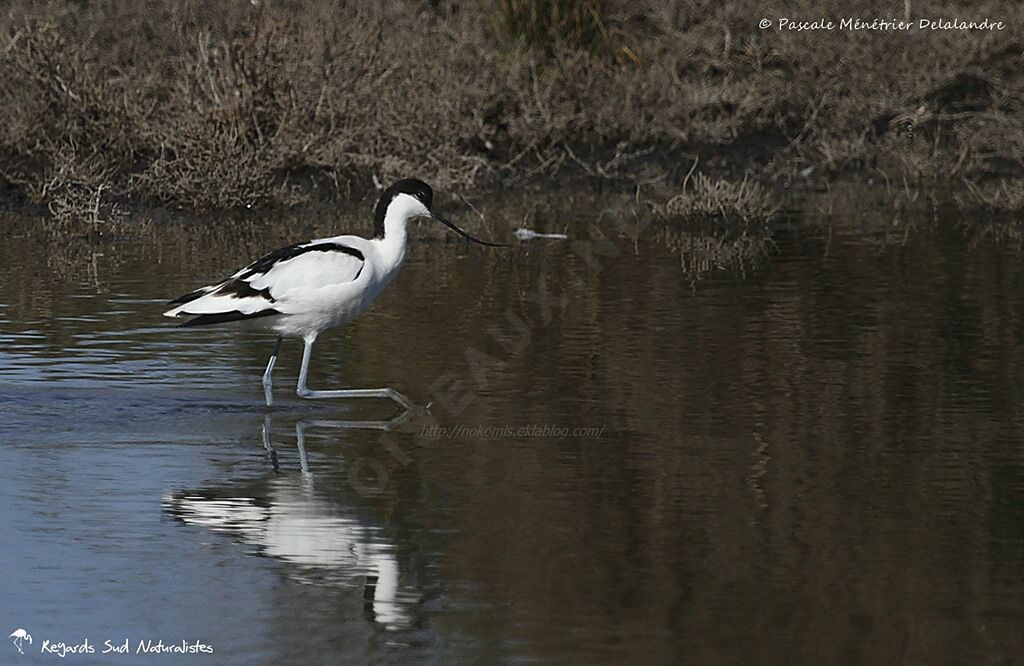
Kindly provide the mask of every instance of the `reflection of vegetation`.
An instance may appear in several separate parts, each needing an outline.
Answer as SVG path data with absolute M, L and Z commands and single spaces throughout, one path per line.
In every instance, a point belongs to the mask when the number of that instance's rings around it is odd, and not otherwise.
M 987 215 L 977 215 L 970 218 L 959 218 L 955 224 L 959 228 L 968 248 L 994 244 L 1006 246 L 1021 254 L 1024 249 L 1024 217 L 1016 214 L 1006 214 L 1006 211 L 994 211 Z
M 696 281 L 714 272 L 725 271 L 743 275 L 764 265 L 774 247 L 770 233 L 764 229 L 740 228 L 721 229 L 713 230 L 664 229 L 661 236 L 667 247 L 678 253 L 681 267 L 691 281 Z

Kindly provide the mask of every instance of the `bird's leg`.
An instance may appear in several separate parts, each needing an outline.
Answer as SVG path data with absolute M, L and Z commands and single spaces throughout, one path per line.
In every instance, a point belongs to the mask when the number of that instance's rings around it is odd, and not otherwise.
M 275 474 L 280 471 L 279 466 L 279 462 L 277 453 L 273 446 L 271 439 L 271 430 L 272 426 L 271 415 L 269 412 L 265 414 L 262 430 L 262 439 L 264 447 L 268 454 Z
M 295 426 L 296 432 L 296 444 L 299 455 L 300 467 L 303 474 L 309 474 L 310 470 L 309 469 L 308 459 L 305 447 L 305 423 L 302 421 L 298 421 Z
M 270 357 L 264 373 L 262 377 L 262 384 L 264 389 L 266 405 L 269 407 L 273 405 L 272 390 L 272 374 L 282 342 L 282 337 L 278 336 L 272 353 Z
M 315 338 L 305 340 L 302 362 L 296 391 L 299 397 L 310 399 L 352 398 L 385 398 L 393 401 L 405 410 L 411 410 L 414 406 L 410 400 L 396 390 L 390 388 L 370 389 L 316 390 L 309 389 L 306 384 L 313 343 Z

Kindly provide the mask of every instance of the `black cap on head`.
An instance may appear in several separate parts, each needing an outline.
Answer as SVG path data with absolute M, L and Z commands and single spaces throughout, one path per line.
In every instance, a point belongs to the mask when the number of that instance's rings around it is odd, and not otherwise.
M 394 183 L 382 192 L 374 208 L 374 238 L 384 238 L 384 220 L 387 209 L 394 197 L 400 194 L 407 194 L 419 199 L 429 211 L 432 205 L 433 193 L 429 185 L 417 179 L 402 179 Z
M 506 246 L 506 244 L 484 241 L 469 234 L 437 213 L 432 209 L 433 193 L 430 187 L 425 183 L 417 179 L 403 179 L 394 183 L 381 194 L 374 208 L 374 238 L 383 239 L 385 235 L 384 223 L 387 209 L 396 196 L 405 194 L 416 198 L 424 205 L 431 217 L 471 241 L 482 245 L 496 247 Z

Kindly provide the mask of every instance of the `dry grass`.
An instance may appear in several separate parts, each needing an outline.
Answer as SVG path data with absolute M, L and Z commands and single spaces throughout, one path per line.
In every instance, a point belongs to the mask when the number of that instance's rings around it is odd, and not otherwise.
M 87 204 L 103 212 L 128 200 L 194 208 L 237 208 L 300 204 L 369 189 L 371 182 L 415 174 L 442 187 L 486 187 L 544 177 L 578 164 L 598 177 L 629 178 L 665 177 L 678 184 L 681 153 L 698 154 L 709 173 L 749 171 L 767 179 L 788 178 L 812 165 L 817 178 L 858 171 L 883 172 L 896 181 L 958 183 L 966 178 L 984 192 L 996 181 L 1024 176 L 1024 68 L 1021 63 L 1024 4 L 940 0 L 928 5 L 929 16 L 989 16 L 1007 22 L 1007 30 L 988 33 L 801 33 L 758 29 L 760 16 L 819 17 L 818 2 L 665 2 L 496 0 L 495 5 L 407 0 L 348 4 L 311 0 L 137 3 L 126 0 L 96 0 L 87 3 L 11 0 L 0 12 L 0 189 L 59 211 L 75 211 Z M 843 16 L 890 16 L 892 3 L 861 0 L 844 4 Z
M 502 31 L 514 40 L 528 47 L 551 53 L 556 48 L 568 48 L 588 51 L 597 55 L 605 55 L 612 50 L 611 40 L 605 25 L 606 4 L 597 0 L 499 0 Z
M 971 202 L 983 204 L 989 211 L 997 213 L 1024 213 L 1024 183 L 1018 180 L 1002 180 L 980 185 L 965 180 L 967 187 L 967 194 Z
M 745 178 L 738 183 L 723 179 L 715 179 L 700 173 L 695 176 L 684 180 L 683 191 L 668 201 L 662 212 L 666 217 L 688 220 L 700 220 L 719 219 L 728 221 L 757 222 L 767 222 L 778 212 L 779 205 L 772 193 L 760 184 Z

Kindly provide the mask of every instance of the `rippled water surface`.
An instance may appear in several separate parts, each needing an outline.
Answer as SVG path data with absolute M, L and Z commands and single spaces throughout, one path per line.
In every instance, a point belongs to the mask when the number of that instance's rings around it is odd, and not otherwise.
M 581 195 L 559 210 L 492 205 L 492 238 L 521 223 L 570 235 L 569 241 L 536 239 L 502 252 L 457 244 L 424 225 L 414 236 L 406 266 L 369 314 L 318 342 L 310 384 L 316 388 L 392 386 L 431 408 L 385 430 L 352 427 L 351 421 L 390 419 L 389 403 L 305 403 L 292 394 L 301 349 L 287 342 L 276 370 L 278 406 L 265 410 L 259 378 L 273 339 L 226 328 L 180 330 L 161 317 L 162 303 L 287 242 L 367 224 L 326 215 L 314 224 L 287 215 L 243 222 L 166 220 L 100 241 L 62 234 L 37 220 L 4 218 L 0 254 L 0 631 L 27 630 L 24 663 L 40 660 L 43 642 L 92 643 L 95 655 L 68 655 L 67 663 L 182 663 L 202 656 L 134 656 L 139 640 L 211 645 L 206 663 L 326 663 L 380 661 L 708 662 L 1009 662 L 1024 658 L 1024 421 L 1022 415 L 1024 277 L 1016 244 L 967 231 L 955 220 L 890 223 L 887 213 L 865 207 L 838 224 L 814 219 L 776 228 L 771 244 L 741 236 L 724 245 L 659 222 L 644 227 L 633 214 L 572 215 L 569 210 L 606 210 L 605 202 Z M 105 643 L 127 640 L 133 655 L 101 655 Z M 14 646 L 0 644 L 0 664 L 17 657 Z

